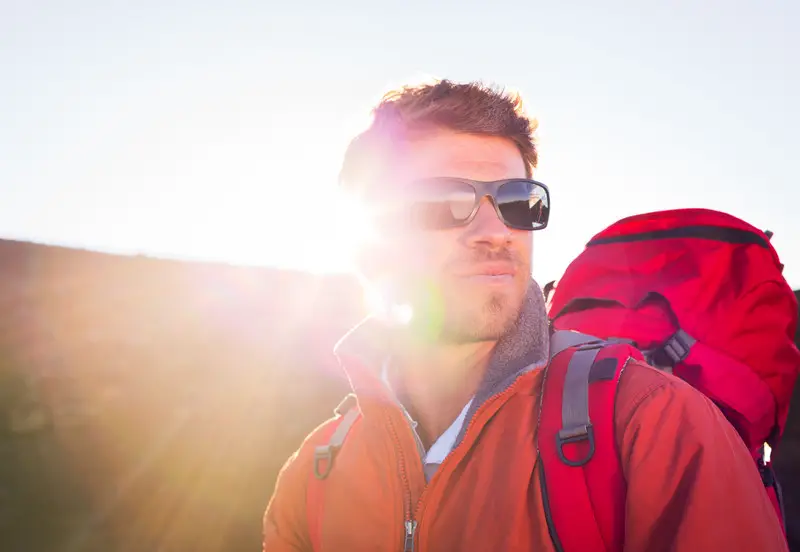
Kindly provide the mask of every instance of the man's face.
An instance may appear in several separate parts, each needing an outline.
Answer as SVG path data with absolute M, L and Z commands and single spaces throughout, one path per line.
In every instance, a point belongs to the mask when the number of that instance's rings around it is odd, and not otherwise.
M 408 227 L 384 236 L 381 272 L 388 275 L 390 285 L 401 299 L 410 302 L 414 310 L 414 323 L 423 327 L 436 339 L 457 342 L 489 341 L 499 338 L 515 323 L 523 303 L 531 276 L 532 232 L 508 228 L 499 218 L 489 199 L 483 198 L 474 219 L 466 226 L 435 230 Z M 514 142 L 503 138 L 464 134 L 441 130 L 412 141 L 403 152 L 401 177 L 397 179 L 397 185 L 431 177 L 454 177 L 483 181 L 526 177 L 525 164 Z

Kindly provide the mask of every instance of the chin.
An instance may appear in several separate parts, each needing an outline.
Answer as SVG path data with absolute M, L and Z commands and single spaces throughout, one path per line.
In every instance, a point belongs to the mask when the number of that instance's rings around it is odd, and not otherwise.
M 492 329 L 492 333 L 506 333 L 515 323 L 519 315 L 521 306 L 521 302 L 518 297 L 511 296 L 511 294 L 498 294 L 490 297 L 483 308 L 486 330 Z
M 497 340 L 509 331 L 515 324 L 519 315 L 521 307 L 521 299 L 513 294 L 495 292 L 488 294 L 479 301 L 465 301 L 464 296 L 456 297 L 448 306 L 448 314 L 443 330 L 444 337 L 450 341 L 470 342 L 491 341 Z

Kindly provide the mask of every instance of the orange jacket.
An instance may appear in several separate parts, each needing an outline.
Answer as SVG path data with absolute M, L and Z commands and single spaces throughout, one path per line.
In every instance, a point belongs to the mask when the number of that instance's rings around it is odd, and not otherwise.
M 548 532 L 539 482 L 535 439 L 538 399 L 548 346 L 543 310 L 537 297 L 529 298 L 517 332 L 501 340 L 459 442 L 427 484 L 421 458 L 410 424 L 377 375 L 379 360 L 386 351 L 369 323 L 351 332 L 337 351 L 356 393 L 362 414 L 351 430 L 327 480 L 321 525 L 322 551 L 404 551 L 407 521 L 416 520 L 414 551 L 556 551 Z M 736 431 L 712 403 L 688 384 L 638 362 L 629 362 L 621 378 L 616 403 L 616 435 L 626 482 L 625 552 L 692 551 L 787 551 L 785 540 L 754 463 Z M 314 447 L 325 444 L 321 436 L 330 420 L 311 434 L 283 468 L 265 515 L 263 550 L 267 552 L 311 551 L 306 506 L 307 483 L 313 471 Z

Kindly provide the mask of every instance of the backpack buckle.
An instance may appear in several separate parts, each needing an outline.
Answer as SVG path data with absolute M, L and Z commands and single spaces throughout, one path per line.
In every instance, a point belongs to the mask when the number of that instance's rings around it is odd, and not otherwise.
M 329 474 L 333 465 L 333 448 L 329 445 L 317 446 L 314 451 L 314 474 L 317 479 L 325 479 Z M 324 461 L 324 472 L 319 468 Z
M 775 486 L 776 481 L 775 474 L 771 467 L 767 465 L 762 461 L 758 463 L 758 470 L 759 470 L 763 485 L 767 488 Z
M 346 414 L 349 410 L 357 406 L 357 399 L 355 394 L 351 393 L 346 396 L 343 399 L 337 406 L 334 410 L 335 416 L 342 416 Z
M 314 450 L 314 474 L 319 479 L 325 479 L 329 474 L 332 468 L 336 454 L 342 446 L 349 431 L 360 415 L 360 411 L 356 408 L 352 408 L 343 415 L 337 414 L 341 418 L 333 433 L 330 437 L 327 445 L 317 446 Z M 340 406 L 345 405 L 347 401 L 355 399 L 354 395 L 351 399 L 348 397 Z
M 767 463 L 764 457 L 764 447 L 762 446 L 759 451 L 759 453 L 756 461 L 757 467 L 763 483 L 766 488 L 772 487 L 776 485 L 776 478 L 772 465 Z
M 680 328 L 679 330 L 665 341 L 661 346 L 650 352 L 648 361 L 655 366 L 665 366 L 673 367 L 682 362 L 687 358 L 691 351 L 692 346 L 696 343 L 696 339 Z
M 585 425 L 578 426 L 571 428 L 564 428 L 559 431 L 556 437 L 556 448 L 559 459 L 565 464 L 571 467 L 580 467 L 586 464 L 593 457 L 595 450 L 595 441 L 593 427 L 590 423 Z M 589 450 L 584 457 L 579 460 L 571 460 L 566 457 L 563 448 L 565 444 L 575 443 L 588 440 Z

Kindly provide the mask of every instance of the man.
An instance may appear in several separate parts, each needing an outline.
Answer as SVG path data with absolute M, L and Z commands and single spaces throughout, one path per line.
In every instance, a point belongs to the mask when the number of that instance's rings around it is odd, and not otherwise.
M 329 441 L 333 419 L 317 429 L 284 466 L 264 519 L 264 551 L 271 552 L 310 550 L 555 551 L 542 501 L 535 442 L 542 375 L 549 358 L 549 337 L 542 292 L 531 278 L 533 232 L 546 226 L 550 198 L 544 186 L 531 179 L 538 159 L 534 140 L 535 122 L 526 116 L 519 96 L 478 85 L 443 81 L 390 91 L 376 108 L 372 125 L 352 142 L 346 154 L 341 175 L 342 184 L 378 211 L 379 244 L 363 255 L 362 271 L 396 304 L 411 305 L 413 318 L 405 325 L 386 317 L 371 317 L 344 337 L 335 350 L 352 384 L 361 411 L 325 480 L 321 505 L 305 501 L 315 468 L 315 448 Z M 627 485 L 625 551 L 671 551 L 785 550 L 785 541 L 752 462 L 735 430 L 706 398 L 679 380 L 635 361 L 624 370 L 616 402 L 616 435 Z

